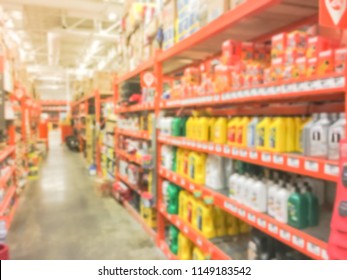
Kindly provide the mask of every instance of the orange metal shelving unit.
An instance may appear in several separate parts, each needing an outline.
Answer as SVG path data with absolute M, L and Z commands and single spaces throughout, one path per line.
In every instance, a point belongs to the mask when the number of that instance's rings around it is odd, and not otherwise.
M 176 110 L 186 111 L 196 108 L 208 109 L 210 113 L 218 115 L 267 114 L 281 114 L 290 115 L 329 111 L 345 111 L 345 102 L 347 87 L 345 80 L 347 74 L 341 76 L 333 75 L 284 82 L 250 88 L 242 88 L 224 93 L 165 100 L 161 99 L 164 77 L 182 70 L 187 66 L 198 63 L 215 56 L 223 41 L 231 38 L 242 41 L 255 41 L 268 39 L 276 33 L 291 30 L 308 23 L 317 22 L 318 0 L 307 0 L 303 9 L 302 1 L 272 0 L 249 0 L 223 15 L 167 50 L 156 53 L 154 58 L 140 65 L 134 70 L 116 79 L 115 94 L 115 105 L 119 99 L 118 88 L 123 82 L 137 78 L 143 72 L 152 69 L 156 78 L 156 100 L 152 103 L 134 105 L 127 107 L 116 106 L 115 114 L 125 114 L 146 111 L 154 111 L 156 118 L 164 110 L 172 111 Z M 311 158 L 294 154 L 284 154 L 189 140 L 184 138 L 160 135 L 158 129 L 156 133 L 157 151 L 156 165 L 157 187 L 157 224 L 156 243 L 169 259 L 178 259 L 170 251 L 165 241 L 165 226 L 167 221 L 176 226 L 187 235 L 203 251 L 209 253 L 212 259 L 230 259 L 234 256 L 228 256 L 198 232 L 187 225 L 177 216 L 168 214 L 164 209 L 161 186 L 164 179 L 168 180 L 188 191 L 202 197 L 207 196 L 213 198 L 213 204 L 300 252 L 314 259 L 328 259 L 326 242 L 303 230 L 300 230 L 279 222 L 265 214 L 257 212 L 220 193 L 193 183 L 179 175 L 161 167 L 161 145 L 169 145 L 243 161 L 261 166 L 334 182 L 338 181 L 339 171 L 338 162 Z M 116 129 L 115 138 L 120 135 L 147 140 L 147 135 L 139 132 Z M 299 102 L 326 101 L 335 101 L 326 107 L 313 105 L 303 105 Z M 292 12 L 288 17 L 282 12 L 289 8 Z M 119 156 L 126 157 L 122 151 L 118 151 Z M 329 84 L 333 79 L 334 85 Z M 265 109 L 262 105 L 269 105 Z

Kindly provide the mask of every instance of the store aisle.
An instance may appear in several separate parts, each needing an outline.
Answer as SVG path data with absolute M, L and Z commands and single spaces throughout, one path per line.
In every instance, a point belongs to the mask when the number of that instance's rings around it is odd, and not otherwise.
M 59 132 L 53 131 L 50 136 L 50 151 L 41 169 L 41 175 L 39 180 L 30 184 L 25 190 L 20 199 L 20 205 L 16 214 L 7 239 L 10 249 L 11 259 L 161 259 L 164 257 L 159 250 L 144 232 L 141 227 L 128 213 L 111 198 L 102 198 L 97 192 L 92 178 L 88 175 L 81 156 L 77 153 L 72 153 L 60 144 L 60 137 Z

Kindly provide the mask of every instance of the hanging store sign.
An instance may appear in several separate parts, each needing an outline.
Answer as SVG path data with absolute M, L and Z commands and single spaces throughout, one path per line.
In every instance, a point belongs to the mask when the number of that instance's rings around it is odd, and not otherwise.
M 347 29 L 347 0 L 320 0 L 319 13 L 319 23 L 322 25 L 330 27 L 345 29 Z

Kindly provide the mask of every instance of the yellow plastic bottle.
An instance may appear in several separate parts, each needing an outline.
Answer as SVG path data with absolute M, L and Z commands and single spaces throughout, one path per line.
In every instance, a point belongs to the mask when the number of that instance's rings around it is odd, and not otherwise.
M 312 121 L 312 118 L 306 118 L 308 119 L 302 118 L 301 121 L 299 128 L 297 125 L 296 130 L 296 136 L 295 134 L 296 140 L 296 150 L 301 153 L 303 153 L 303 147 L 302 140 L 303 142 L 302 135 L 303 129 L 308 122 Z
M 213 205 L 208 204 L 210 205 L 205 204 L 202 200 L 198 200 L 196 206 L 195 213 L 196 211 L 195 220 L 195 225 L 196 229 L 200 231 L 206 238 L 214 238 L 216 235 L 214 224 L 214 215 L 213 217 L 214 212 Z
M 225 144 L 227 141 L 227 118 L 223 117 L 218 117 L 213 127 L 213 142 L 217 144 Z
M 192 152 L 190 152 L 189 155 L 189 174 L 188 178 L 190 179 L 197 184 L 201 185 L 205 184 L 206 164 L 206 155 L 202 153 Z
M 192 249 L 193 245 L 192 243 L 186 236 L 181 233 L 179 233 L 178 238 L 178 258 L 181 260 L 191 260 L 192 258 Z
M 229 120 L 227 126 L 227 143 L 230 145 L 236 145 L 237 131 L 237 127 L 240 120 L 240 118 L 238 117 L 234 117 Z
M 295 122 L 293 117 L 287 117 L 286 119 L 285 117 L 286 125 L 286 152 L 295 152 L 296 150 L 296 141 L 295 130 L 296 132 L 295 126 Z
M 270 127 L 272 120 L 270 117 L 265 117 L 259 122 L 256 128 L 256 135 L 257 139 L 256 144 L 256 148 L 259 150 L 268 150 L 269 146 L 269 137 Z
M 209 130 L 208 133 L 208 141 L 210 142 L 214 142 L 213 131 L 214 125 L 216 121 L 216 118 L 212 117 L 210 119 L 209 117 L 208 130 Z
M 240 232 L 240 230 L 238 220 L 236 217 L 229 214 L 227 214 L 226 217 L 226 223 L 227 231 L 227 235 L 232 236 L 238 235 Z
M 194 227 L 195 227 L 195 222 L 196 218 L 195 213 L 196 215 L 196 210 L 197 200 L 193 195 L 189 194 L 188 195 L 186 201 L 186 206 L 184 209 L 184 220 L 186 221 Z
M 186 219 L 185 213 L 188 211 L 186 210 L 187 206 L 189 197 L 189 193 L 187 191 L 183 190 L 179 192 L 179 207 L 178 216 L 184 220 L 184 221 L 188 221 Z
M 206 260 L 207 258 L 203 252 L 197 247 L 195 246 L 193 250 L 193 252 L 192 259 L 195 260 Z
M 152 123 L 153 121 L 153 113 L 149 113 L 151 114 L 148 114 L 147 120 L 148 124 L 148 134 L 151 135 L 152 135 L 153 127 Z
M 195 119 L 192 115 L 191 117 L 189 117 L 186 123 L 186 137 L 189 139 L 193 139 L 194 135 L 194 125 Z
M 248 125 L 250 121 L 250 118 L 246 117 L 243 117 L 237 125 L 236 141 L 236 145 L 240 147 L 246 147 L 247 145 L 247 135 Z
M 226 217 L 226 212 L 221 209 L 217 207 L 214 207 L 214 223 L 216 235 L 217 237 L 224 236 L 227 234 Z
M 204 141 L 209 141 L 209 123 L 210 121 L 208 117 L 200 117 L 199 119 L 198 117 L 197 128 L 197 139 L 195 140 Z
M 251 226 L 248 224 L 238 219 L 240 233 L 242 234 L 246 234 L 250 232 L 251 230 Z
M 182 169 L 183 171 L 183 161 L 184 149 L 180 148 L 177 149 L 176 160 L 176 170 L 177 174 L 183 176 Z
M 269 143 L 269 150 L 273 151 L 274 152 L 278 152 L 283 153 L 281 152 L 286 152 L 286 143 L 287 139 L 286 134 L 286 122 L 285 118 L 281 117 L 275 117 L 273 121 L 270 126 Z
M 189 156 L 190 152 L 187 150 L 183 150 L 181 157 L 180 171 L 180 175 L 186 178 L 189 178 Z

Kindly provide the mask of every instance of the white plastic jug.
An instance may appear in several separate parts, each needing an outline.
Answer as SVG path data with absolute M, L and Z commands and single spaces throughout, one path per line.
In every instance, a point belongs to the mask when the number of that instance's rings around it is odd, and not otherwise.
M 285 184 L 283 184 L 283 185 L 277 192 L 275 198 L 275 219 L 283 223 L 287 223 L 288 219 L 288 199 L 290 195 L 289 191 L 287 189 Z
M 339 146 L 340 140 L 345 138 L 345 129 L 346 123 L 345 114 L 341 113 L 338 120 L 330 126 L 328 134 L 328 159 L 331 160 L 338 160 L 339 158 Z
M 257 180 L 255 184 L 252 186 L 250 190 L 251 194 L 251 199 L 250 203 L 251 203 L 250 207 L 256 211 L 264 213 L 266 213 L 267 209 L 267 187 L 263 180 Z
M 223 162 L 224 164 L 223 157 L 222 157 L 215 155 L 211 155 L 211 154 L 207 156 L 206 165 L 206 173 L 205 184 L 206 186 L 215 190 L 220 190 L 225 188 L 224 181 L 224 169 Z
M 318 121 L 313 124 L 311 128 L 310 133 L 309 144 L 311 148 L 311 152 L 308 156 L 323 158 L 327 158 L 328 154 L 328 131 L 331 124 L 331 123 L 328 117 L 327 113 L 321 113 Z

